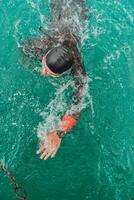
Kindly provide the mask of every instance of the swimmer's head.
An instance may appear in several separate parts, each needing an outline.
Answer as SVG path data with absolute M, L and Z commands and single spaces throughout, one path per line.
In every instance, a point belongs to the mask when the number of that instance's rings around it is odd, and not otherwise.
M 73 57 L 70 52 L 69 50 L 62 46 L 58 46 L 60 47 L 56 47 L 51 50 L 47 53 L 45 57 L 43 57 L 42 63 L 45 71 L 44 75 L 47 75 L 48 73 L 53 76 L 57 76 L 68 70 L 72 67 L 73 63 Z

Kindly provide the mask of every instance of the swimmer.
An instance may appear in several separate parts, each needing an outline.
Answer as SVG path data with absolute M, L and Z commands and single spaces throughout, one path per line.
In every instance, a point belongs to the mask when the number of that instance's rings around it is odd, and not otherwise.
M 39 149 L 36 154 L 40 154 L 40 158 L 46 160 L 50 157 L 53 158 L 56 154 L 60 146 L 63 139 L 73 128 L 77 123 L 80 117 L 80 113 L 84 97 L 85 87 L 87 82 L 85 69 L 78 48 L 78 40 L 75 35 L 69 32 L 63 33 L 52 34 L 51 36 L 46 34 L 40 39 L 34 39 L 30 41 L 25 41 L 22 50 L 25 57 L 30 51 L 30 56 L 31 56 L 39 60 L 42 64 L 42 68 L 41 73 L 44 77 L 49 76 L 56 77 L 60 77 L 63 73 L 67 71 L 72 74 L 75 85 L 75 90 L 74 94 L 72 98 L 72 106 L 65 114 L 61 119 L 61 123 L 57 125 L 57 129 L 52 131 L 47 134 L 47 141 L 43 140 Z

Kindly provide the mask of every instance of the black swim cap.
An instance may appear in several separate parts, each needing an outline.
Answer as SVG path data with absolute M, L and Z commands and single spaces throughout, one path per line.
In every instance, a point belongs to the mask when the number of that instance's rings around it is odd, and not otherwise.
M 46 63 L 48 67 L 52 72 L 60 74 L 66 71 L 71 68 L 71 67 L 73 63 L 73 57 L 70 52 L 69 50 L 62 46 L 58 46 L 60 47 L 55 47 L 54 49 L 50 50 L 46 56 Z

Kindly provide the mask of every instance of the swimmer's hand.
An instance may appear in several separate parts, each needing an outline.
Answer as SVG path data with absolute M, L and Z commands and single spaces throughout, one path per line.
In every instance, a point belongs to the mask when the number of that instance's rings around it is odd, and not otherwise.
M 60 146 L 61 142 L 61 138 L 59 138 L 59 137 L 56 132 L 57 131 L 48 133 L 47 138 L 47 142 L 46 140 L 42 141 L 42 143 L 39 150 L 38 149 L 37 154 L 40 154 L 41 153 L 40 159 L 42 159 L 46 160 L 50 157 L 53 158 L 56 154 Z

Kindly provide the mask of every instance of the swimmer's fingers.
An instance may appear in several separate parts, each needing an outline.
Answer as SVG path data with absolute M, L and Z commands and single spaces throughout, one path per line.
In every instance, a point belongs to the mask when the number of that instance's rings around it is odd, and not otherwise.
M 46 146 L 44 143 L 43 147 L 44 146 L 43 152 L 44 151 L 40 157 L 40 159 L 44 159 L 45 155 L 46 157 L 48 153 L 49 155 L 50 149 L 50 142 L 49 140 L 46 144 Z
M 52 152 L 49 152 L 44 158 L 44 160 L 46 160 L 50 157 Z
M 53 158 L 56 153 L 58 149 L 59 148 L 55 149 L 52 149 L 49 153 L 45 155 L 44 160 L 47 160 L 50 156 L 52 159 L 52 156 Z
M 54 150 L 51 155 L 51 158 L 55 157 L 56 154 L 58 150 L 58 148 Z
M 39 154 L 45 149 L 45 145 L 44 144 L 40 146 L 42 147 L 39 148 L 39 151 L 38 149 L 36 153 Z
M 58 148 L 53 149 L 52 147 L 51 151 L 48 152 L 46 149 L 43 154 L 42 154 L 40 158 L 46 160 L 50 157 L 53 158 L 57 152 L 58 150 Z
M 43 151 L 42 156 L 41 154 L 40 159 L 45 159 L 43 158 L 49 157 L 49 156 L 51 153 L 51 148 L 52 144 L 51 146 L 51 141 L 48 141 L 48 144 L 44 147 L 46 148 L 41 149 L 43 148 L 40 148 L 40 152 L 41 152 Z
M 48 151 L 46 150 L 45 150 L 40 157 L 40 159 L 44 159 L 45 156 L 48 155 Z
M 60 143 L 56 144 L 56 146 L 53 142 L 54 147 L 53 145 L 53 149 L 51 153 L 51 158 L 53 158 L 56 154 L 60 146 Z
M 51 155 L 54 150 L 53 142 L 51 141 L 50 140 L 48 147 L 49 153 L 48 153 L 45 155 L 44 160 L 47 160 Z
M 55 149 L 54 147 L 51 154 L 51 158 L 53 158 L 56 154 L 60 146 L 60 144 L 56 146 L 55 145 Z

